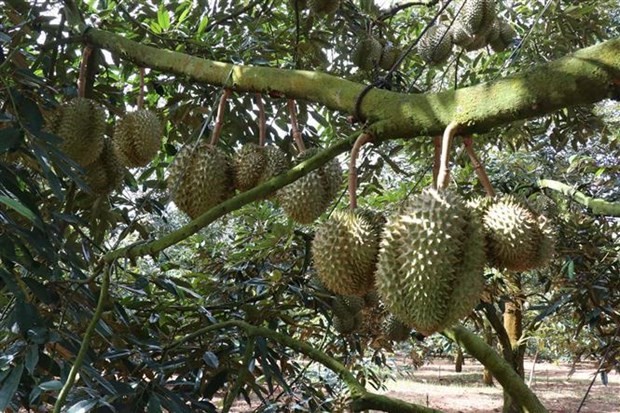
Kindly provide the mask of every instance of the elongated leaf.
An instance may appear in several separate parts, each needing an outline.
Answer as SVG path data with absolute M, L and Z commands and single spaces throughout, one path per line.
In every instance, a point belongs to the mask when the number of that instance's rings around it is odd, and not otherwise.
M 82 400 L 75 404 L 70 407 L 67 411 L 67 413 L 86 413 L 90 411 L 96 406 L 97 402 L 97 400 Z
M 23 373 L 24 365 L 21 363 L 14 367 L 8 377 L 4 381 L 0 389 L 0 411 L 5 411 L 11 400 L 15 395 Z
M 0 153 L 6 152 L 10 150 L 18 147 L 22 139 L 23 135 L 19 129 L 13 128 L 7 128 L 3 129 L 0 129 Z
M 24 217 L 28 219 L 34 225 L 37 220 L 36 215 L 29 209 L 18 201 L 9 197 L 5 196 L 0 196 L 0 203 L 1 203 L 14 210 Z

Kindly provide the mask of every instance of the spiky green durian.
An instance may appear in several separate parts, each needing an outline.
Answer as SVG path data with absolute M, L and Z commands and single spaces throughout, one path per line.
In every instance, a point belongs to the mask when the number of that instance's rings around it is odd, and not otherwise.
M 234 178 L 235 186 L 239 191 L 244 192 L 256 186 L 260 179 L 266 166 L 266 159 L 265 148 L 252 143 L 249 143 L 242 146 L 233 159 Z
M 373 290 L 363 296 L 364 303 L 364 307 L 368 308 L 369 307 L 375 307 L 379 305 L 380 303 L 380 298 L 378 292 L 375 290 Z
M 169 169 L 168 187 L 171 192 L 172 198 L 176 205 L 180 209 L 193 219 L 197 217 L 209 209 L 232 196 L 234 192 L 233 175 L 230 159 L 226 153 L 206 142 L 202 142 L 195 146 L 187 145 L 179 151 Z
M 458 21 L 471 36 L 478 35 L 485 35 L 492 28 L 493 22 L 496 18 L 496 5 L 494 0 L 466 0 L 457 19 Z
M 354 48 L 351 58 L 354 64 L 363 70 L 371 70 L 379 64 L 382 54 L 383 47 L 377 39 L 369 36 L 359 41 Z
M 62 138 L 60 149 L 81 166 L 86 166 L 96 161 L 103 150 L 106 125 L 106 117 L 104 108 L 91 99 L 81 98 L 76 98 L 62 105 L 46 117 L 46 129 Z
M 399 320 L 393 315 L 389 315 L 385 320 L 382 327 L 382 333 L 388 340 L 395 341 L 399 342 L 404 341 L 410 338 L 411 328 Z
M 513 271 L 525 271 L 533 269 L 545 264 L 551 257 L 553 253 L 553 240 L 545 220 L 534 212 L 524 203 L 511 196 L 503 196 L 495 199 L 483 212 L 484 231 L 487 239 L 487 253 L 490 264 L 499 269 L 505 269 Z
M 363 322 L 363 317 L 361 313 L 357 313 L 352 315 L 350 314 L 345 317 L 335 316 L 332 318 L 334 329 L 342 334 L 350 334 L 355 332 L 359 330 Z
M 128 167 L 138 167 L 147 165 L 156 155 L 160 148 L 161 142 L 163 135 L 163 126 L 156 114 L 150 110 L 143 109 L 128 113 L 119 120 L 115 127 L 113 143 L 119 155 L 119 158 L 124 165 Z
M 449 191 L 438 191 L 426 188 L 422 193 L 411 198 L 398 213 L 389 219 L 384 229 L 377 267 L 376 280 L 377 289 L 388 310 L 407 325 L 426 335 L 444 329 L 459 319 L 468 315 L 477 303 L 484 286 L 483 270 L 485 261 L 484 240 L 479 223 L 465 206 L 459 196 Z
M 379 245 L 379 235 L 368 221 L 357 213 L 350 211 L 335 211 L 332 216 L 318 227 L 312 245 L 314 264 L 317 271 L 317 275 L 329 290 L 338 294 L 363 296 L 374 288 L 374 276 Z
M 383 45 L 381 56 L 379 60 L 379 65 L 382 69 L 386 70 L 390 70 L 396 62 L 400 56 L 401 50 L 395 46 L 390 42 L 383 42 L 382 47 Z
M 490 40 L 490 44 L 492 48 L 495 52 L 500 52 L 502 51 L 512 44 L 512 43 L 517 36 L 517 34 L 515 30 L 508 22 L 503 20 L 499 20 L 498 26 L 498 36 L 495 38 Z
M 447 27 L 443 25 L 437 25 L 429 28 L 422 38 L 419 40 L 418 47 L 418 53 L 423 60 L 431 64 L 439 64 L 445 62 L 448 58 L 452 50 L 452 39 Z
M 85 167 L 84 172 L 85 181 L 93 193 L 100 195 L 108 194 L 119 187 L 123 180 L 125 172 L 125 168 L 121 164 L 116 152 L 111 141 L 105 138 L 103 150 L 97 160 Z
M 340 0 L 307 0 L 307 5 L 310 10 L 315 14 L 320 15 L 327 15 L 335 13 L 339 9 L 340 5 Z
M 362 300 L 358 297 L 340 296 L 334 297 L 331 307 L 333 316 L 334 329 L 343 334 L 348 334 L 356 331 L 360 328 L 363 321 L 363 316 L 361 312 L 362 304 Z
M 341 182 L 341 169 L 336 159 L 332 159 L 326 164 L 281 189 L 277 195 L 278 200 L 288 217 L 301 224 L 308 224 L 313 222 L 327 209 L 329 205 L 338 193 Z M 298 163 L 303 161 L 313 156 L 319 150 L 312 148 L 297 156 Z
M 287 171 L 290 167 L 290 163 L 285 153 L 277 147 L 273 146 L 264 146 L 265 166 L 259 178 L 259 183 L 264 182 Z

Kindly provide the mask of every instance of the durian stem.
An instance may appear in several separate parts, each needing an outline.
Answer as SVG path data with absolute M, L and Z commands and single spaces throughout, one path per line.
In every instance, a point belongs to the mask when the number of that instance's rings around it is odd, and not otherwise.
M 259 146 L 264 148 L 266 140 L 266 121 L 264 104 L 262 99 L 262 95 L 260 93 L 256 93 L 256 102 L 259 112 Z
M 432 184 L 433 188 L 437 189 L 438 177 L 440 168 L 441 156 L 441 143 L 442 139 L 441 135 L 438 135 L 433 137 L 434 148 L 433 171 L 433 177 Z
M 437 190 L 445 189 L 449 185 L 450 175 L 449 163 L 450 157 L 450 152 L 454 136 L 459 128 L 459 124 L 453 120 L 448 125 L 444 131 L 442 142 L 440 165 L 437 181 Z
M 86 45 L 83 50 L 79 74 L 78 83 L 78 97 L 86 98 L 87 90 L 88 76 L 89 64 L 91 56 L 93 49 L 90 45 Z
M 140 85 L 139 86 L 139 93 L 137 103 L 138 110 L 139 110 L 143 109 L 144 105 L 144 93 L 145 95 L 144 88 L 145 84 L 144 80 L 145 70 L 143 67 L 140 67 L 139 70 Z
M 348 189 L 349 193 L 350 203 L 350 209 L 355 210 L 357 206 L 357 199 L 356 194 L 358 177 L 356 163 L 361 147 L 368 142 L 372 141 L 372 136 L 368 133 L 362 133 L 355 142 L 351 151 L 350 160 Z
M 486 192 L 488 197 L 494 197 L 496 194 L 494 189 L 489 179 L 483 164 L 479 160 L 474 151 L 473 146 L 473 140 L 470 134 L 463 138 L 464 145 L 467 152 L 477 175 L 479 180 L 484 188 Z
M 218 144 L 221 133 L 223 127 L 224 115 L 226 107 L 226 103 L 228 99 L 232 93 L 231 89 L 226 88 L 223 93 L 220 99 L 216 120 L 210 144 L 215 147 Z
M 301 134 L 298 127 L 298 122 L 296 112 L 295 102 L 294 99 L 289 99 L 287 103 L 290 116 L 291 127 L 292 131 L 292 135 L 298 150 L 301 153 L 306 150 Z

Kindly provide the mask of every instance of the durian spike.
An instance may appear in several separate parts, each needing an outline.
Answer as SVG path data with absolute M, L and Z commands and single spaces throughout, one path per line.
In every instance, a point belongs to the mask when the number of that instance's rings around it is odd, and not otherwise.
M 86 45 L 83 50 L 78 80 L 78 97 L 86 97 L 87 82 L 88 76 L 88 66 L 91 55 L 92 55 L 93 49 L 90 45 Z
M 494 197 L 496 194 L 494 189 L 489 179 L 483 164 L 478 159 L 473 148 L 473 140 L 470 134 L 462 139 L 466 150 L 468 154 L 479 180 L 483 186 L 488 197 Z
M 259 146 L 264 148 L 266 139 L 266 121 L 264 104 L 262 99 L 262 95 L 260 93 L 256 93 L 256 102 L 259 112 Z
M 137 106 L 138 110 L 139 110 L 143 109 L 144 105 L 144 85 L 145 87 L 144 78 L 145 72 L 143 67 L 139 67 L 139 76 L 140 80 L 139 91 L 137 102 Z
M 372 136 L 368 133 L 362 133 L 357 139 L 354 144 L 351 151 L 350 157 L 349 178 L 348 187 L 350 203 L 350 209 L 355 210 L 357 206 L 356 189 L 357 191 L 357 172 L 356 163 L 361 147 L 368 142 L 372 141 Z
M 225 108 L 226 108 L 226 103 L 232 92 L 230 89 L 225 89 L 221 97 L 219 102 L 217 115 L 212 136 L 210 143 L 211 146 L 216 146 L 219 141 L 223 125 Z
M 441 157 L 441 139 L 442 139 L 441 135 L 438 135 L 433 138 L 434 148 L 433 170 L 432 185 L 433 189 L 437 189 L 437 181 L 440 167 Z
M 450 151 L 453 139 L 459 127 L 459 123 L 452 121 L 447 126 L 444 132 L 442 140 L 442 146 L 440 168 L 438 173 L 437 188 L 439 190 L 445 189 L 449 185 L 450 175 L 449 165 Z
M 290 118 L 292 133 L 293 138 L 300 154 L 306 150 L 306 149 L 300 132 L 298 126 L 295 103 L 294 99 L 288 99 L 288 107 Z

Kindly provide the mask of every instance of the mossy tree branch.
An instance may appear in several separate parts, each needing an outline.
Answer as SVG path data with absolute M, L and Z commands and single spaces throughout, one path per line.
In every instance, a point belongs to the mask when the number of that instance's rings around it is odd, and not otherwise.
M 620 203 L 614 203 L 602 199 L 589 197 L 583 193 L 568 185 L 554 180 L 542 179 L 537 181 L 537 183 L 540 188 L 547 188 L 558 192 L 566 196 L 589 209 L 594 215 L 602 215 L 607 216 L 620 217 Z
M 351 406 L 354 411 L 360 411 L 373 409 L 391 413 L 440 413 L 440 410 L 433 409 L 392 398 L 367 391 L 364 387 L 344 365 L 308 343 L 297 340 L 289 336 L 261 326 L 256 326 L 240 320 L 232 320 L 204 327 L 189 334 L 177 340 L 165 348 L 165 353 L 185 343 L 210 332 L 235 327 L 242 329 L 249 338 L 262 337 L 275 341 L 298 352 L 323 365 L 337 374 L 349 390 L 351 399 Z
M 446 336 L 464 348 L 470 354 L 482 363 L 492 374 L 502 386 L 505 391 L 515 400 L 519 402 L 527 413 L 547 413 L 547 409 L 542 404 L 536 396 L 527 386 L 522 379 L 513 368 L 488 345 L 480 338 L 462 326 L 457 326 L 443 331 Z

